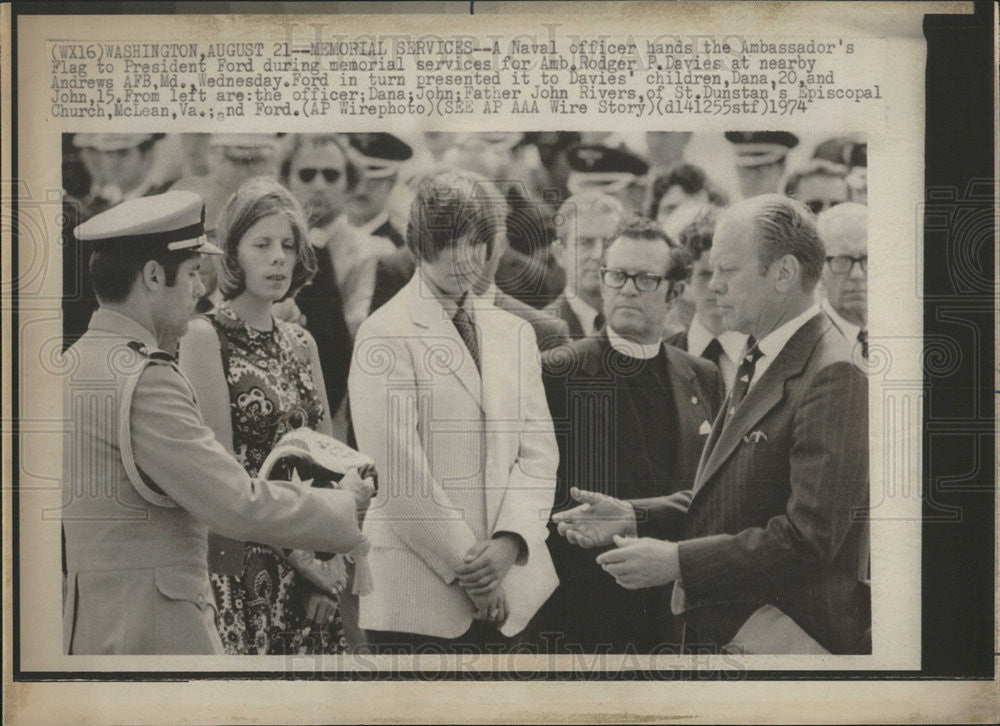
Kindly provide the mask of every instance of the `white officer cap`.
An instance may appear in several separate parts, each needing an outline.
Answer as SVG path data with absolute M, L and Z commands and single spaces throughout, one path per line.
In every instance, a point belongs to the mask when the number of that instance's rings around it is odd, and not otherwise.
M 170 251 L 192 250 L 207 254 L 223 254 L 222 250 L 208 242 L 205 232 L 205 204 L 197 193 L 186 191 L 169 191 L 163 194 L 129 200 L 91 218 L 75 228 L 75 236 L 82 241 L 90 241 L 97 250 L 130 249 L 144 249 L 154 253 Z

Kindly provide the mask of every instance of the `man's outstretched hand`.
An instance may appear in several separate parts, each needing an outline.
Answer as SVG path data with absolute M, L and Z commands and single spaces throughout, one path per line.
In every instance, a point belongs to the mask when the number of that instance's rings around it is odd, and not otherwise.
M 580 503 L 578 507 L 553 515 L 553 520 L 557 525 L 558 532 L 570 542 L 584 548 L 592 548 L 611 545 L 615 535 L 633 537 L 637 534 L 635 511 L 629 503 L 600 493 L 587 491 L 572 487 L 570 493 L 574 500 Z

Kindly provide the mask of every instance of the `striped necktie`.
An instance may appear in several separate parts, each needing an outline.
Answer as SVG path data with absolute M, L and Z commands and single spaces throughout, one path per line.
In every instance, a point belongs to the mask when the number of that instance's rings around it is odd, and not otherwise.
M 479 347 L 474 324 L 469 314 L 464 307 L 460 306 L 452 319 L 454 324 L 465 344 L 472 356 L 477 368 L 481 373 L 481 367 Z
M 731 394 L 730 404 L 728 414 L 732 415 L 737 407 L 745 397 L 755 372 L 756 363 L 763 355 L 754 338 L 750 337 L 748 341 L 748 349 L 737 371 L 736 377 Z

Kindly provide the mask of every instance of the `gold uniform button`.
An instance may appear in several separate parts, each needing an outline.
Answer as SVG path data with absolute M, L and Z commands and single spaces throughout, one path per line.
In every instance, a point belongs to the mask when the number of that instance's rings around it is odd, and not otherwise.
M 695 405 L 698 403 L 698 399 L 696 396 L 692 396 L 691 398 L 691 402 L 694 406 Z

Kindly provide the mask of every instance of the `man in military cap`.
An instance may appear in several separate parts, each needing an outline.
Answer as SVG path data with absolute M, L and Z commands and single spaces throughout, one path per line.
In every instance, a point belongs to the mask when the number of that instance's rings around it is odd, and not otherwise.
M 792 133 L 781 131 L 730 131 L 725 133 L 725 137 L 734 147 L 736 168 L 741 194 L 744 199 L 763 194 L 776 193 L 780 191 L 780 184 L 786 168 L 786 157 L 789 151 L 798 145 L 798 138 Z
M 249 478 L 242 466 L 218 443 L 202 419 L 189 381 L 181 374 L 171 353 L 185 331 L 203 287 L 198 273 L 202 253 L 221 253 L 205 240 L 203 201 L 191 191 L 171 193 L 127 201 L 77 227 L 77 236 L 94 244 L 91 270 L 100 308 L 93 314 L 88 331 L 67 353 L 72 369 L 67 378 L 65 409 L 71 427 L 64 452 L 63 511 L 67 566 L 64 612 L 64 650 L 71 654 L 222 654 L 207 566 L 207 529 L 235 538 L 313 551 L 349 551 L 363 542 L 356 520 L 356 506 L 371 496 L 370 484 L 349 473 L 345 490 L 321 490 Z
M 597 144 L 581 144 L 569 150 L 567 158 L 571 171 L 567 182 L 570 193 L 575 194 L 588 189 L 596 189 L 619 199 L 628 212 L 642 212 L 646 191 L 646 178 L 650 167 L 642 158 L 623 148 L 613 148 Z
M 400 167 L 413 156 L 413 150 L 407 143 L 389 133 L 350 133 L 348 138 L 354 161 L 360 171 L 358 182 L 352 191 L 347 206 L 347 216 L 352 225 L 371 235 L 388 238 L 397 249 L 404 246 L 404 235 L 391 223 L 387 210 L 387 203 L 397 183 Z

